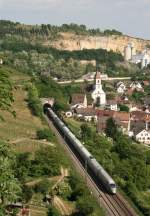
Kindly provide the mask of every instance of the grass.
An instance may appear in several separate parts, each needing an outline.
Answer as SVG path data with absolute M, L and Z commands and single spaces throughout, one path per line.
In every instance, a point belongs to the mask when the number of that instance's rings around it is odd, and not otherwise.
M 14 90 L 14 98 L 15 100 L 12 109 L 15 110 L 16 114 L 16 118 L 14 118 L 11 114 L 7 112 L 3 112 L 3 116 L 5 120 L 4 122 L 0 122 L 0 138 L 7 141 L 13 146 L 17 149 L 18 146 L 20 152 L 21 150 L 26 151 L 26 147 L 30 152 L 36 148 L 40 148 L 38 147 L 43 144 L 40 143 L 39 145 L 38 141 L 34 140 L 36 137 L 36 131 L 43 128 L 45 126 L 41 121 L 40 119 L 32 115 L 29 109 L 26 101 L 27 97 L 27 95 L 25 91 L 21 89 L 16 89 L 18 90 Z M 22 145 L 23 149 L 20 149 Z
M 79 134 L 80 128 L 80 126 L 85 122 L 76 121 L 75 119 L 71 118 L 64 118 L 64 120 L 69 126 L 69 127 L 73 133 L 78 134 Z
M 0 139 L 6 141 L 13 147 L 16 152 L 29 152 L 33 153 L 38 150 L 42 146 L 49 145 L 53 147 L 55 146 L 61 153 L 60 155 L 69 167 L 73 169 L 72 163 L 70 157 L 66 155 L 64 149 L 58 144 L 57 140 L 55 144 L 41 140 L 37 140 L 36 137 L 37 130 L 42 129 L 49 126 L 43 122 L 42 122 L 40 118 L 33 116 L 31 112 L 28 107 L 27 100 L 27 93 L 24 88 L 26 84 L 31 79 L 27 75 L 23 75 L 12 70 L 11 77 L 15 87 L 14 90 L 14 101 L 12 109 L 16 112 L 16 119 L 10 113 L 6 112 L 0 112 L 3 116 L 5 120 L 4 122 L 0 122 Z M 31 216 L 47 216 L 47 208 L 43 204 L 42 199 L 42 195 L 34 193 L 32 200 L 33 203 L 30 205 L 31 209 Z M 77 130 L 82 123 L 77 122 L 72 120 L 72 124 L 75 125 Z M 75 207 L 69 202 L 65 202 L 65 205 L 72 209 Z M 54 181 L 58 181 L 55 178 Z M 33 179 L 29 179 L 33 181 Z

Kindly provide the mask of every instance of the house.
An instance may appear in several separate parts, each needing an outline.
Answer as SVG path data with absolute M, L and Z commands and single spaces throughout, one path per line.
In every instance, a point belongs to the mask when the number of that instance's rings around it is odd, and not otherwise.
M 118 109 L 117 101 L 115 100 L 107 100 L 107 103 L 106 108 L 110 109 L 111 110 L 117 111 Z
M 107 123 L 108 117 L 106 116 L 100 116 L 102 117 L 98 117 L 98 120 L 96 126 L 96 131 L 99 133 L 103 133 L 105 131 Z
M 144 143 L 145 144 L 150 145 L 150 130 L 147 130 L 145 129 L 141 131 L 135 135 L 136 140 L 140 142 L 140 143 Z
M 126 89 L 125 89 L 120 86 L 118 87 L 117 88 L 117 93 L 122 94 L 124 93 Z
M 128 96 L 131 96 L 133 93 L 134 89 L 130 88 L 128 88 L 126 93 L 127 93 Z
M 113 117 L 116 122 L 121 128 L 123 132 L 124 133 L 128 132 L 129 125 L 130 121 L 130 113 L 126 112 L 115 112 L 113 116 Z
M 143 90 L 142 84 L 141 83 L 137 81 L 133 81 L 130 85 L 130 88 L 133 90 L 140 90 L 138 91 Z
M 145 50 L 141 53 L 137 54 L 133 56 L 131 62 L 137 64 L 139 64 L 140 62 L 141 66 L 142 69 L 148 66 L 149 63 L 150 65 L 150 57 L 148 53 L 147 54 L 147 50 Z
M 131 120 L 133 121 L 140 122 L 138 121 L 143 121 L 150 118 L 150 115 L 146 113 L 143 111 L 132 111 L 131 114 Z
M 107 123 L 107 121 L 109 118 L 113 118 L 114 111 L 110 110 L 97 110 L 97 120 L 96 129 L 98 133 L 103 133 L 105 131 Z
M 145 80 L 142 82 L 144 86 L 149 86 L 150 84 L 150 82 L 147 80 Z
M 150 57 L 147 51 L 148 51 L 147 48 L 141 52 L 140 53 L 136 53 L 136 51 L 133 43 L 129 43 L 126 47 L 125 45 L 124 52 L 124 58 L 125 60 L 135 64 L 140 64 L 142 69 L 143 69 L 143 68 L 148 66 L 149 63 L 150 65 Z
M 130 109 L 129 108 L 130 112 L 138 111 L 142 112 L 142 107 L 141 107 L 136 104 L 131 104 Z
M 80 108 L 86 108 L 87 106 L 87 98 L 86 94 L 73 94 L 71 100 L 71 109 Z
M 144 106 L 148 108 L 149 106 L 150 108 L 150 96 L 146 96 L 144 100 Z
M 106 111 L 101 112 L 103 111 L 97 111 L 98 117 L 97 126 L 97 130 L 98 132 L 102 132 L 103 129 L 103 132 L 106 127 L 107 121 L 109 118 L 113 118 L 116 122 L 119 127 L 121 128 L 124 133 L 126 133 L 128 130 L 129 126 L 130 114 L 126 112 L 120 112 L 112 111 L 108 111 L 104 110 Z
M 92 108 L 76 108 L 74 111 L 74 115 L 80 119 L 82 120 L 89 121 L 89 122 L 93 120 L 96 121 L 97 121 L 96 109 Z
M 125 94 L 120 97 L 120 102 L 124 103 L 125 105 L 127 103 L 128 105 L 129 100 L 128 96 Z
M 126 90 L 126 85 L 124 83 L 120 81 L 120 83 L 119 81 L 116 85 L 117 92 L 120 94 L 123 94 Z

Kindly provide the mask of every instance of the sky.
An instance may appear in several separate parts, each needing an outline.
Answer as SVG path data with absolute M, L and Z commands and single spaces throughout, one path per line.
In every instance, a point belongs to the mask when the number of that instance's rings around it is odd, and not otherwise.
M 150 27 L 149 23 L 150 17 L 150 0 L 0 0 L 0 19 L 4 19 L 14 21 L 16 21 L 27 24 L 42 24 L 40 23 L 49 24 L 60 25 L 66 23 L 71 23 L 84 24 L 91 28 L 100 28 L 101 30 L 108 29 L 116 29 L 124 33 L 129 35 L 147 39 L 150 39 Z

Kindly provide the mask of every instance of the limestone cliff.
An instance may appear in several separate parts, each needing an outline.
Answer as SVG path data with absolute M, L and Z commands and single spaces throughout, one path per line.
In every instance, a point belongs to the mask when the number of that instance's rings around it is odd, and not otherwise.
M 50 42 L 46 42 L 45 45 L 49 45 L 55 47 L 59 49 L 70 50 L 70 51 L 74 50 L 91 49 L 98 49 L 100 48 L 108 50 L 118 51 L 122 53 L 123 53 L 124 49 L 124 48 L 129 42 L 134 44 L 135 50 L 138 51 L 142 51 L 146 46 L 150 46 L 150 40 L 146 40 L 137 38 L 135 38 L 128 36 L 84 36 L 80 36 L 72 34 L 66 33 L 62 33 L 60 39 L 56 41 Z

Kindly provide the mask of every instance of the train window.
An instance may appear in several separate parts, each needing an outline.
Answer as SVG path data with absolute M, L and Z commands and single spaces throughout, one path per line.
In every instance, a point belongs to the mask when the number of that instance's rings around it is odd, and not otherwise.
M 116 188 L 116 185 L 114 184 L 110 184 L 111 188 Z

